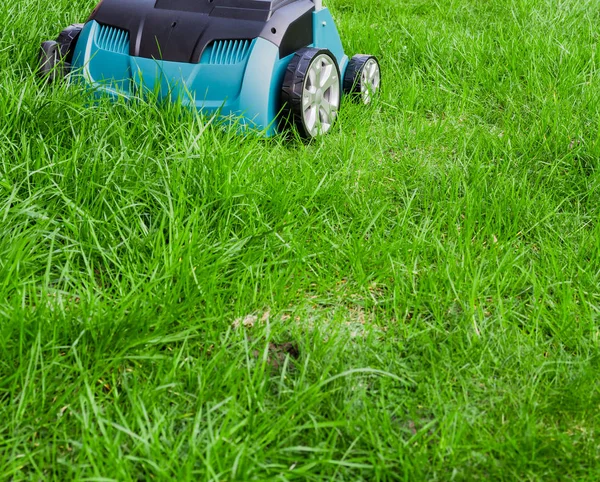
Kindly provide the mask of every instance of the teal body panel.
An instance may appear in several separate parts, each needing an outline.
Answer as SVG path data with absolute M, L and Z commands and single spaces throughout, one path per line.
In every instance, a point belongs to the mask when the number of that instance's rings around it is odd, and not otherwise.
M 264 130 L 266 135 L 273 135 L 278 131 L 277 117 L 281 108 L 281 88 L 286 69 L 294 54 L 279 60 L 279 49 L 272 43 L 259 37 L 251 54 L 242 86 L 239 105 L 242 116 L 241 123 L 246 122 L 258 129 Z
M 90 21 L 84 27 L 78 39 L 73 58 L 75 76 L 94 88 L 96 92 L 114 97 L 129 97 L 148 91 L 162 99 L 178 101 L 187 106 L 194 107 L 209 115 L 214 113 L 234 120 L 240 124 L 260 131 L 265 135 L 274 135 L 278 129 L 277 119 L 281 106 L 280 95 L 286 69 L 294 54 L 279 59 L 279 47 L 264 39 L 258 38 L 238 48 L 233 55 L 220 55 L 205 51 L 199 64 L 173 62 L 129 56 L 129 39 L 94 21 Z M 334 20 L 327 8 L 313 14 L 314 47 L 329 49 L 337 59 L 341 73 L 341 81 L 348 63 Z
M 329 49 L 336 58 L 340 69 L 341 76 L 340 83 L 345 74 L 349 61 L 348 56 L 345 54 L 341 39 L 334 20 L 330 11 L 326 8 L 325 8 L 313 14 L 313 27 L 314 47 Z
M 82 79 L 93 87 L 111 96 L 123 95 L 128 96 L 132 91 L 132 73 L 130 63 L 130 58 L 129 54 L 99 48 L 97 41 L 99 25 L 94 21 L 89 21 L 83 28 L 78 38 L 73 57 L 72 67 L 77 77 Z

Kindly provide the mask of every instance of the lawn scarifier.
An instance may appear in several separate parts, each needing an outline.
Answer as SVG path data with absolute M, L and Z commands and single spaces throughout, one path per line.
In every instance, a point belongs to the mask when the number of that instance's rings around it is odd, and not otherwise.
M 380 86 L 381 75 L 378 60 L 372 55 L 356 55 L 350 59 L 345 53 L 334 19 L 320 0 L 216 0 L 144 1 L 102 0 L 84 24 L 74 24 L 63 30 L 56 40 L 43 42 L 40 53 L 40 72 L 53 82 L 72 70 L 86 83 L 113 97 L 128 97 L 145 90 L 157 92 L 159 97 L 182 101 L 207 113 L 218 113 L 224 117 L 242 119 L 242 123 L 270 135 L 276 134 L 282 124 L 295 125 L 302 137 L 311 138 L 328 132 L 334 123 L 340 107 L 343 93 L 350 94 L 368 104 Z

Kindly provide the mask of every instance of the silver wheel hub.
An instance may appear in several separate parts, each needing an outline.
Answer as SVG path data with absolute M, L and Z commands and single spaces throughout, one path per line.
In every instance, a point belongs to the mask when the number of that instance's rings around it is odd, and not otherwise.
M 361 91 L 364 104 L 369 104 L 371 101 L 374 95 L 379 89 L 381 82 L 381 74 L 379 64 L 375 59 L 371 58 L 365 64 L 362 70 L 361 77 Z
M 327 54 L 319 54 L 313 60 L 309 67 L 304 84 L 302 106 L 303 121 L 308 134 L 312 137 L 325 133 L 330 130 L 340 107 L 341 93 L 339 74 L 333 59 Z

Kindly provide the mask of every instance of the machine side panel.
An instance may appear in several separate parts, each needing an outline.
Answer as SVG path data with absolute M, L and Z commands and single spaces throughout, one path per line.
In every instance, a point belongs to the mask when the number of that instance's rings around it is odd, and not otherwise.
M 98 46 L 100 25 L 96 22 L 92 21 L 86 24 L 80 34 L 74 51 L 72 66 L 77 75 L 83 76 L 84 81 L 93 87 L 98 88 L 108 94 L 115 96 L 128 95 L 131 90 L 131 73 L 128 54 L 104 50 Z
M 278 46 L 261 38 L 252 42 L 248 55 L 241 56 L 241 61 L 229 63 L 211 63 L 211 54 L 207 54 L 199 64 L 170 62 L 131 56 L 125 53 L 104 50 L 98 41 L 102 26 L 93 20 L 84 25 L 75 50 L 73 63 L 75 75 L 80 77 L 97 91 L 114 97 L 119 96 L 127 97 L 141 94 L 145 91 L 153 92 L 160 98 L 178 101 L 209 114 L 217 112 L 222 116 L 231 116 L 244 127 L 258 130 L 267 135 L 274 135 L 278 130 L 277 118 L 281 107 L 280 103 L 281 87 L 286 69 L 293 55 L 280 59 Z M 213 62 L 221 62 L 219 56 L 214 56 Z
M 274 135 L 278 129 L 278 115 L 281 107 L 280 102 L 281 89 L 286 69 L 293 55 L 280 59 L 279 54 L 279 48 L 274 44 L 263 39 L 258 38 L 250 58 L 244 79 L 240 96 L 240 112 L 247 121 L 248 126 L 261 130 L 267 135 Z
M 326 8 L 323 9 L 313 14 L 314 44 L 315 48 L 325 48 L 330 50 L 336 58 L 340 69 L 341 79 L 343 79 L 349 62 L 349 60 L 344 50 L 341 39 L 334 20 L 330 11 Z

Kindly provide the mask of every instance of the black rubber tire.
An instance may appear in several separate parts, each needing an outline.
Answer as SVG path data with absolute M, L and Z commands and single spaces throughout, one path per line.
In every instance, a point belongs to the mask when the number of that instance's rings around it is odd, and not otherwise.
M 39 75 L 51 83 L 64 76 L 63 66 L 61 62 L 61 53 L 59 44 L 55 41 L 47 41 L 42 43 L 39 55 L 39 62 L 40 66 L 39 71 Z
M 349 63 L 345 74 L 343 84 L 345 93 L 354 99 L 357 100 L 361 99 L 362 87 L 362 76 L 363 70 L 367 62 L 372 59 L 376 61 L 378 66 L 380 65 L 376 57 L 369 55 L 358 54 L 353 57 L 352 58 Z M 378 89 L 380 89 L 379 85 Z
M 39 75 L 51 83 L 63 78 L 70 70 L 74 52 L 77 40 L 83 28 L 83 24 L 73 24 L 63 30 L 59 35 L 56 41 L 47 41 L 42 43 L 39 56 L 39 62 L 40 66 Z
M 57 39 L 57 41 L 60 47 L 62 60 L 70 66 L 72 61 L 75 48 L 77 40 L 84 26 L 83 24 L 72 24 L 61 32 Z
M 319 55 L 324 54 L 330 57 L 337 70 L 338 79 L 340 76 L 339 66 L 335 57 L 328 49 L 322 49 L 308 47 L 298 50 L 290 62 L 286 70 L 281 93 L 282 113 L 282 119 L 284 127 L 295 126 L 300 136 L 306 139 L 313 138 L 306 127 L 302 110 L 302 99 L 307 73 L 314 59 Z

